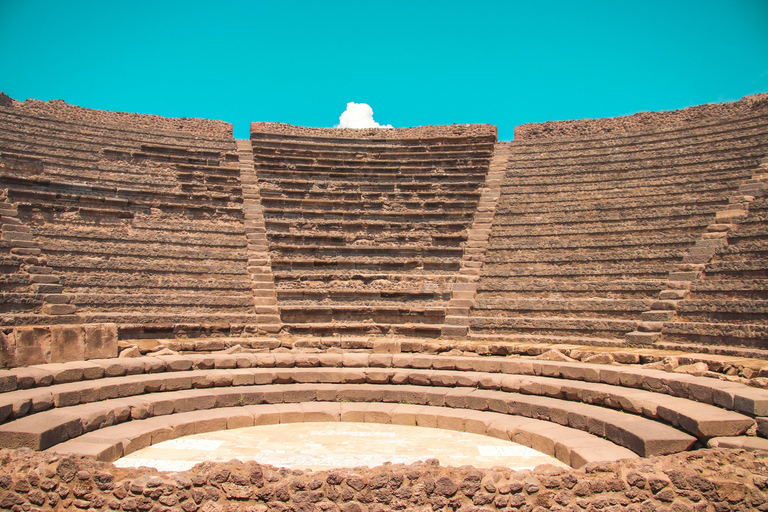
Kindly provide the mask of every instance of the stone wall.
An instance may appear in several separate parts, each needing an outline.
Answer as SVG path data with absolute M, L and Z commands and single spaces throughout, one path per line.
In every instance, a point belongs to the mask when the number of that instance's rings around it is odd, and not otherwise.
M 118 333 L 117 324 L 99 324 L 65 325 L 50 325 L 7 327 L 0 327 L 0 368 L 19 367 L 43 364 L 117 357 L 118 351 L 117 343 Z
M 0 508 L 18 510 L 140 510 L 192 512 L 320 510 L 324 511 L 367 512 L 391 510 L 440 510 L 485 511 L 495 510 L 544 511 L 614 510 L 645 511 L 765 510 L 768 506 L 766 466 L 768 455 L 737 450 L 707 450 L 659 458 L 591 464 L 577 471 L 542 465 L 533 470 L 515 471 L 500 467 L 480 470 L 466 466 L 455 468 L 440 467 L 435 460 L 409 465 L 386 465 L 374 468 L 339 469 L 330 471 L 293 471 L 260 465 L 254 462 L 203 463 L 186 472 L 162 473 L 147 468 L 125 469 L 87 459 L 24 451 L 0 450 L 0 463 L 4 470 L 0 478 Z
M 41 101 L 33 99 L 28 99 L 23 102 L 3 101 L 3 97 L 12 100 L 0 92 L 0 106 L 11 107 L 32 116 L 45 116 L 54 117 L 59 120 L 78 124 L 82 123 L 102 125 L 104 124 L 121 125 L 125 128 L 140 130 L 156 130 L 180 132 L 186 132 L 208 137 L 221 138 L 231 138 L 233 134 L 233 127 L 231 123 L 221 121 L 198 118 L 171 118 L 154 115 L 91 109 L 68 104 L 62 100 Z
M 251 122 L 251 133 L 264 133 L 302 137 L 315 137 L 349 139 L 426 139 L 446 137 L 489 137 L 496 141 L 497 133 L 496 125 L 472 124 L 432 125 L 406 128 L 382 129 L 380 128 L 356 129 L 319 128 L 295 126 L 283 123 L 263 122 Z
M 610 118 L 588 119 L 561 121 L 548 121 L 541 123 L 531 123 L 515 126 L 515 141 L 537 140 L 552 138 L 606 136 L 612 136 L 637 132 L 655 132 L 661 130 L 682 129 L 691 124 L 699 124 L 709 122 L 720 122 L 734 116 L 751 116 L 768 113 L 768 93 L 744 97 L 736 102 L 706 104 L 673 111 L 647 112 L 640 112 L 633 115 Z

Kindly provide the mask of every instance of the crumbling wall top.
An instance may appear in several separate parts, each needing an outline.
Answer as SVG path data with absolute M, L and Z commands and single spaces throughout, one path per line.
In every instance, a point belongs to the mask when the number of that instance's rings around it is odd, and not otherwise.
M 18 102 L 4 93 L 0 92 L 0 107 L 10 107 L 14 105 L 14 104 Z
M 497 129 L 495 125 L 481 124 L 469 124 L 433 125 L 415 127 L 384 129 L 380 128 L 354 129 L 321 128 L 296 126 L 284 123 L 264 122 L 252 122 L 251 127 L 251 133 L 262 133 L 303 137 L 316 137 L 346 139 L 425 139 L 459 137 L 489 138 L 495 141 L 497 137 Z
M 525 141 L 596 136 L 617 135 L 680 129 L 692 125 L 718 121 L 731 117 L 755 115 L 760 112 L 768 112 L 768 93 L 764 93 L 745 97 L 735 102 L 706 104 L 673 111 L 641 112 L 632 115 L 619 117 L 560 121 L 548 121 L 540 123 L 528 123 L 515 127 L 515 141 Z
M 0 92 L 0 107 L 9 107 L 32 116 L 41 117 L 53 117 L 59 120 L 77 124 L 116 125 L 135 130 L 156 130 L 187 133 L 214 138 L 233 138 L 233 124 L 222 121 L 196 118 L 170 118 L 157 115 L 110 111 L 86 108 L 68 104 L 62 100 L 43 101 L 32 99 L 28 99 L 23 102 L 17 101 Z

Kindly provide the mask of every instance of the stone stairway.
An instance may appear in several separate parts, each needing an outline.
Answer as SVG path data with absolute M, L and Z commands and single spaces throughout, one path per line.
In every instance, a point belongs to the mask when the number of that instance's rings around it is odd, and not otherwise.
M 730 232 L 738 227 L 736 225 L 747 218 L 750 203 L 757 197 L 763 197 L 765 193 L 763 181 L 767 164 L 763 163 L 766 159 L 761 159 L 761 163 L 757 171 L 739 187 L 738 192 L 731 196 L 728 203 L 719 210 L 700 238 L 685 256 L 680 264 L 670 271 L 666 288 L 660 292 L 658 300 L 652 304 L 652 309 L 642 314 L 643 321 L 634 332 L 627 333 L 625 337 L 629 344 L 649 345 L 661 339 L 665 323 L 675 321 L 678 307 L 690 293 L 692 284 L 701 278 L 708 264 L 719 251 L 728 246 L 728 237 Z
M 469 230 L 468 235 L 458 279 L 453 288 L 446 313 L 446 325 L 442 331 L 443 337 L 466 337 L 469 330 L 469 314 L 475 303 L 477 286 L 491 234 L 494 216 L 499 198 L 501 194 L 501 183 L 507 168 L 510 154 L 510 145 L 505 143 L 497 143 L 495 147 L 493 157 L 477 208 L 472 225 Z
M 257 178 L 254 171 L 253 162 L 253 155 L 250 140 L 236 140 L 240 166 L 240 179 L 242 186 L 244 219 L 246 236 L 248 243 L 248 268 L 253 286 L 253 292 L 255 311 L 258 316 L 260 333 L 278 333 L 281 329 L 281 325 L 274 281 L 269 255 L 269 248 L 266 232 Z

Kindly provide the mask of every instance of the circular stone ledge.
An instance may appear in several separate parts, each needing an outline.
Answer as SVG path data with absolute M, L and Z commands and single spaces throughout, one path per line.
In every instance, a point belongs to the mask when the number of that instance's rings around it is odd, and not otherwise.
M 572 467 L 579 468 L 591 462 L 638 458 L 634 452 L 588 433 L 546 421 L 497 413 L 407 404 L 357 402 L 300 402 L 291 403 L 251 405 L 178 413 L 127 422 L 86 433 L 48 448 L 46 452 L 87 456 L 110 462 L 157 443 L 193 434 L 261 425 L 304 422 L 352 422 L 394 424 L 446 429 L 484 435 L 518 443 L 555 458 Z

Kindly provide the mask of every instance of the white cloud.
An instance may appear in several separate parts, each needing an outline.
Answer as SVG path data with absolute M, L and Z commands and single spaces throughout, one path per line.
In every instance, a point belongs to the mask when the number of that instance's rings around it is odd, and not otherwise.
M 373 120 L 373 111 L 369 104 L 349 102 L 346 109 L 341 115 L 339 119 L 339 124 L 334 128 L 353 128 L 357 129 L 368 128 L 393 128 L 392 125 L 381 125 Z

